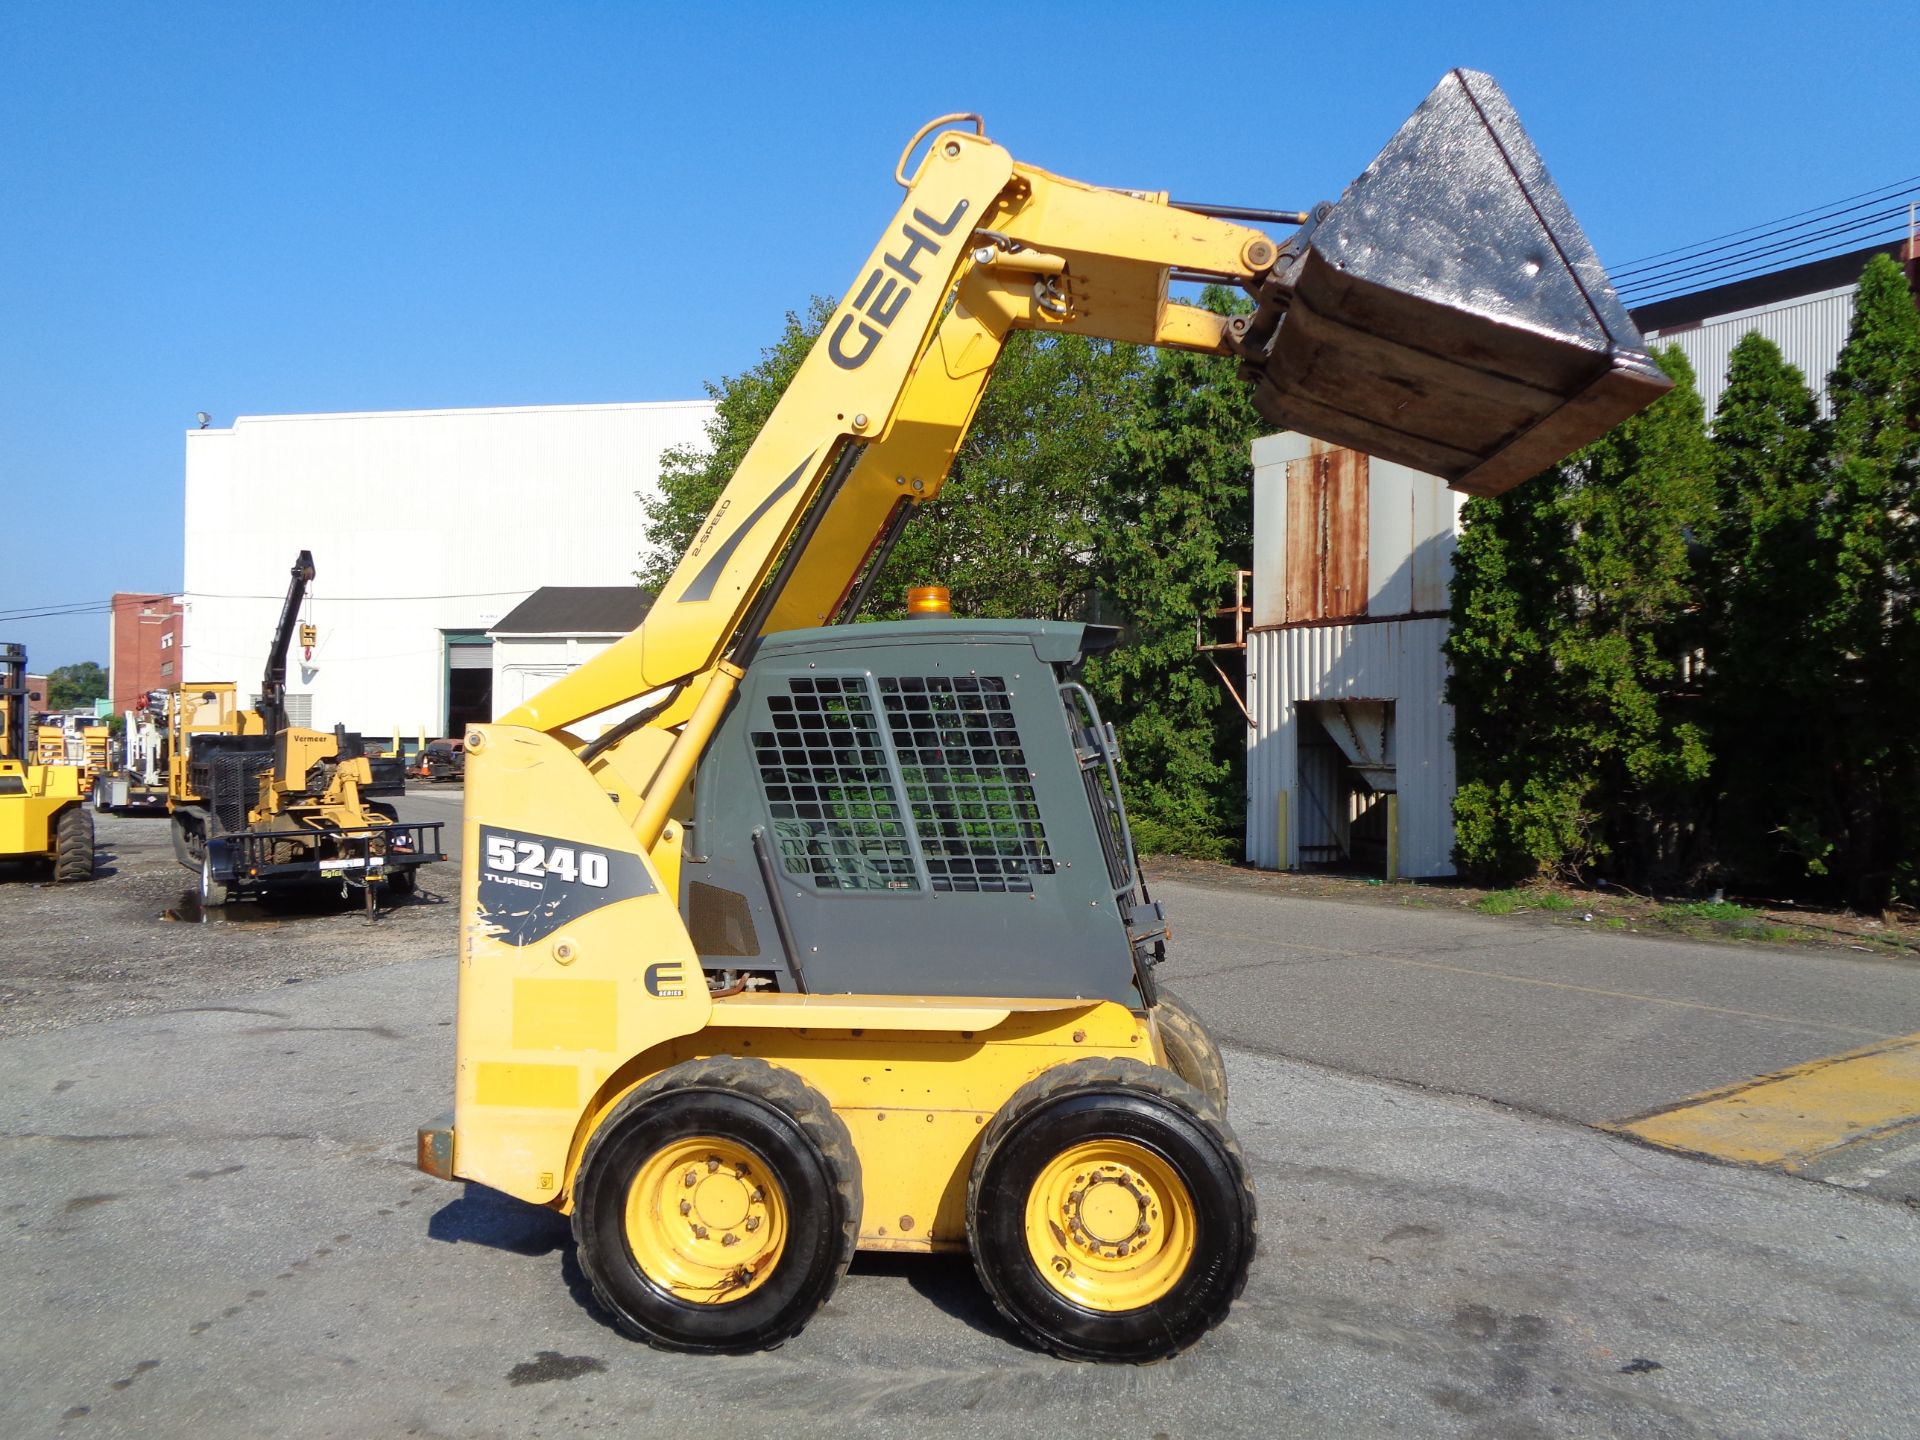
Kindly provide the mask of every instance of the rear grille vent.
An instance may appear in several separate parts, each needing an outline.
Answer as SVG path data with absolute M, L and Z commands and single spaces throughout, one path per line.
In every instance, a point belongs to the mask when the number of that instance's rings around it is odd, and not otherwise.
M 898 786 L 888 760 L 865 676 L 792 678 L 788 694 L 767 695 L 771 729 L 752 732 L 751 740 L 784 869 L 789 875 L 807 876 L 822 891 L 915 891 L 920 889 Z
M 899 759 L 912 818 L 935 892 L 1031 892 L 1033 875 L 1055 871 L 1004 680 L 998 677 L 882 677 L 879 682 L 891 736 Z

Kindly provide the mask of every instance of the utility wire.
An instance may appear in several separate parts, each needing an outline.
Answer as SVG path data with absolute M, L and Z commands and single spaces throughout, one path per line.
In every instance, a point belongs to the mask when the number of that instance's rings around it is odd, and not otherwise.
M 1698 243 L 1662 251 L 1616 268 L 1612 274 L 1624 300 L 1637 307 L 1771 273 L 1783 268 L 1883 243 L 1907 234 L 1909 207 L 1920 194 L 1920 176 L 1914 176 L 1767 222 L 1719 235 Z
M 1785 255 L 1755 263 L 1749 268 L 1692 281 L 1677 283 L 1670 289 L 1651 287 L 1659 293 L 1636 292 L 1626 301 L 1633 309 L 1776 273 L 1795 264 L 1809 263 L 1848 252 L 1827 246 L 1827 253 L 1820 253 L 1820 246 L 1810 253 Z M 1899 228 L 1876 235 L 1858 237 L 1859 242 L 1847 249 L 1866 248 L 1905 237 L 1906 231 L 1904 221 Z
M 1633 274 L 1648 268 L 1664 268 L 1653 263 L 1669 257 L 1677 257 L 1673 263 L 1677 264 L 1711 251 L 1705 247 L 1729 248 L 1717 243 L 1761 232 L 1773 232 L 1793 221 L 1803 221 L 1802 225 L 1791 228 L 1802 228 L 1855 208 L 1865 208 L 1850 202 L 1881 203 L 1890 198 L 1885 192 L 1894 191 L 1906 193 L 1920 186 L 1920 176 L 1914 176 L 1791 215 L 1710 238 L 1706 240 L 1641 257 L 1613 270 L 1615 277 Z
M 1727 272 L 1740 271 L 1744 276 L 1780 269 L 1785 261 L 1808 261 L 1865 247 L 1904 234 L 1906 226 L 1905 207 L 1857 222 L 1781 241 L 1773 245 L 1756 248 L 1736 256 L 1662 274 L 1637 282 L 1627 282 L 1621 289 L 1639 295 L 1651 290 L 1673 289 L 1679 294 L 1724 283 L 1735 277 Z

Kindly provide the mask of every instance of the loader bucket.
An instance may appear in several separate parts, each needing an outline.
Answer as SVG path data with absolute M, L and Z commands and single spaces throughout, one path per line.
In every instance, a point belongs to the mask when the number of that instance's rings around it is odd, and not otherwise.
M 1451 71 L 1333 208 L 1322 208 L 1284 248 L 1276 270 L 1253 291 L 1260 308 L 1238 332 L 1237 348 L 1254 373 L 1257 410 L 1271 423 L 1439 476 L 1470 494 L 1498 494 L 1562 459 L 1646 406 L 1670 388 L 1499 86 L 1484 73 Z

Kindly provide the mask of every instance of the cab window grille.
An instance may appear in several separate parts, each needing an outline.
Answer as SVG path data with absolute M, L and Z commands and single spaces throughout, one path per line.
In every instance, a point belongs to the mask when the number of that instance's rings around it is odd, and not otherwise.
M 916 891 L 920 888 L 898 787 L 886 755 L 866 677 L 845 677 L 792 677 L 786 694 L 767 695 L 769 729 L 752 731 L 751 741 L 784 870 L 823 891 Z
M 1033 875 L 1055 873 L 1030 772 L 1022 749 L 1005 681 L 998 677 L 881 677 L 879 683 L 891 737 L 900 763 L 909 808 L 933 891 L 942 892 L 1029 892 Z

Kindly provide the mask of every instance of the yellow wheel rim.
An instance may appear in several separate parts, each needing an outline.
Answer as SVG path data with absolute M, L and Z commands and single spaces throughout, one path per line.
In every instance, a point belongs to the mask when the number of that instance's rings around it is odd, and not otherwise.
M 719 1304 L 740 1300 L 764 1284 L 776 1268 L 787 1238 L 789 1219 L 786 1197 L 768 1165 L 739 1143 L 714 1137 L 698 1136 L 670 1143 L 650 1156 L 641 1167 L 627 1195 L 624 1218 L 627 1242 L 636 1263 L 646 1277 L 678 1298 L 696 1303 Z
M 1025 1230 L 1029 1252 L 1040 1274 L 1064 1297 L 1088 1309 L 1109 1312 L 1135 1310 L 1165 1297 L 1187 1271 L 1195 1246 L 1195 1206 L 1189 1190 L 1166 1160 L 1144 1147 L 1126 1140 L 1102 1139 L 1076 1145 L 1053 1158 L 1036 1179 L 1026 1199 Z

